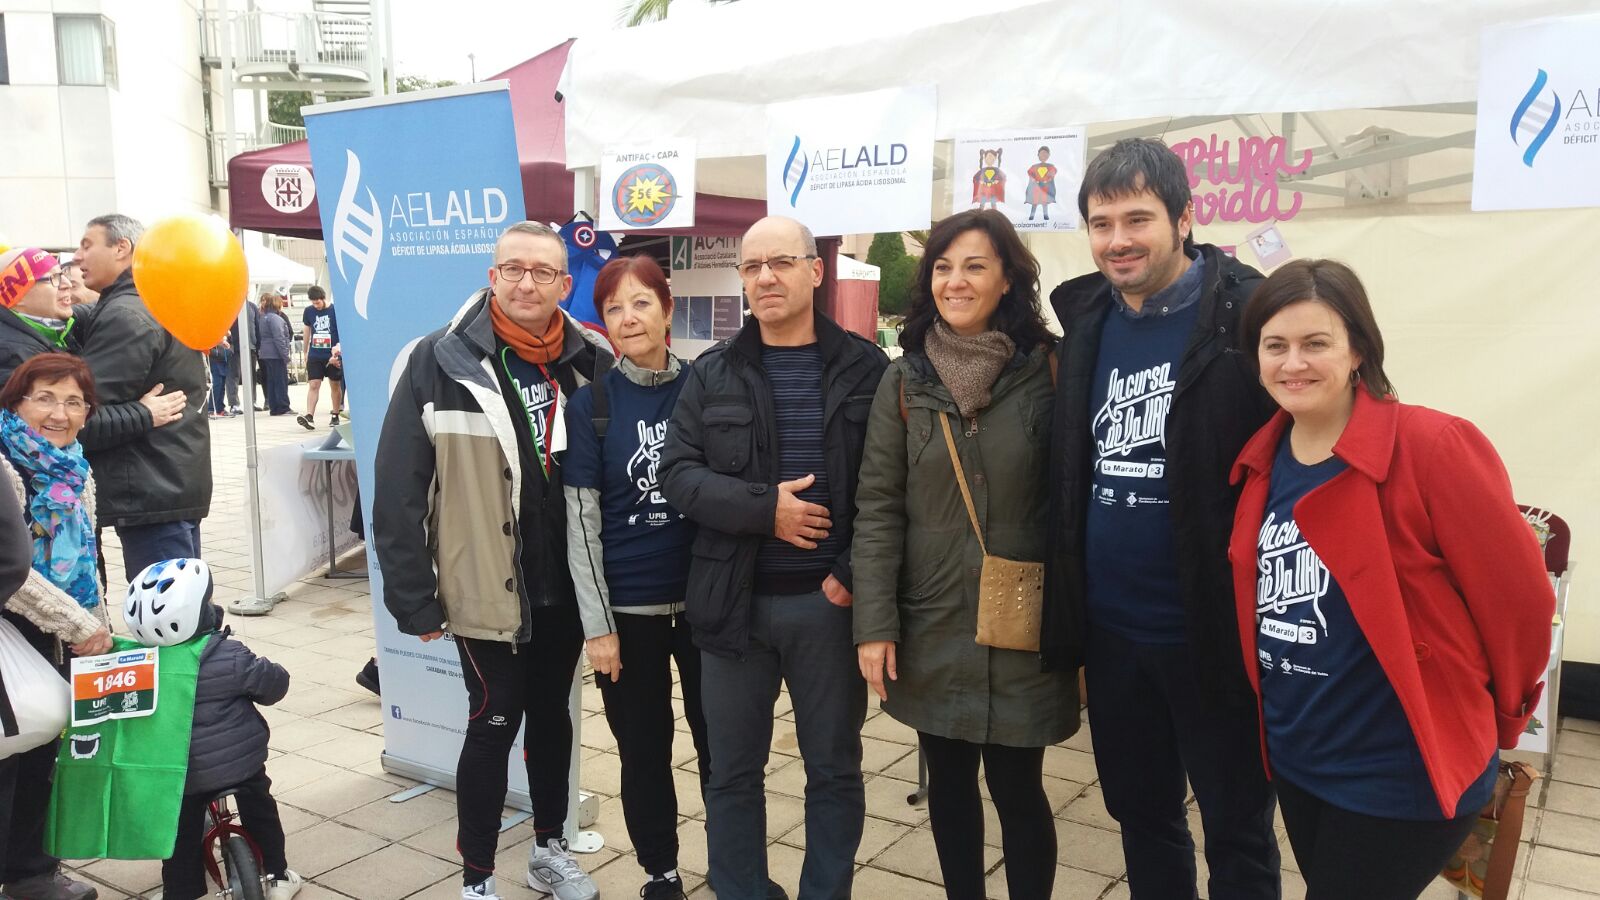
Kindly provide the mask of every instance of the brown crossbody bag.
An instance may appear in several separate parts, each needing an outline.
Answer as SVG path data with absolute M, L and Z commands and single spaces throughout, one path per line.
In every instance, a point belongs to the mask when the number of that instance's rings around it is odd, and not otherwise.
M 1480 813 L 1473 830 L 1441 873 L 1441 877 L 1454 886 L 1463 894 L 1488 900 L 1504 900 L 1508 897 L 1523 826 L 1527 797 L 1541 774 L 1526 763 L 1501 761 L 1495 787 L 1490 801 Z
M 1036 652 L 1040 648 L 1044 563 L 1013 560 L 989 554 L 946 413 L 939 413 L 939 418 L 961 493 L 983 556 L 979 590 L 976 642 L 990 647 Z

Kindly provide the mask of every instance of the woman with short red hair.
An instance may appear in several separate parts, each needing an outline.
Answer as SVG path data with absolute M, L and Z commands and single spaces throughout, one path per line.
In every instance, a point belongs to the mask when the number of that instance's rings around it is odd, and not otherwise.
M 567 508 L 568 553 L 590 658 L 621 759 L 621 796 L 625 822 L 639 861 L 649 877 L 640 894 L 646 900 L 678 900 L 685 896 L 678 872 L 677 804 L 672 766 L 673 739 L 672 662 L 677 661 L 687 719 L 698 756 L 702 787 L 709 777 L 709 759 L 700 700 L 700 657 L 683 614 L 693 526 L 661 496 L 658 469 L 667 426 L 688 368 L 669 351 L 667 341 L 673 303 L 664 273 L 651 257 L 635 256 L 612 259 L 598 274 L 594 287 L 595 302 L 611 339 L 622 355 L 617 366 L 576 392 L 565 408 L 568 446 L 562 469 Z

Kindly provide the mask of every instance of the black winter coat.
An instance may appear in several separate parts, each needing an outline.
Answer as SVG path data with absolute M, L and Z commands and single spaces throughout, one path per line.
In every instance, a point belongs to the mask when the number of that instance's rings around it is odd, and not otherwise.
M 156 322 L 138 294 L 129 269 L 102 293 L 85 330 L 81 354 L 95 377 L 98 402 L 79 437 L 99 481 L 98 504 L 99 525 L 122 526 L 202 519 L 208 514 L 212 488 L 209 423 L 200 410 L 207 397 L 209 370 L 203 353 L 188 348 Z M 167 392 L 180 389 L 188 395 L 182 419 L 154 428 L 148 410 L 137 401 L 159 382 Z
M 1165 430 L 1169 482 L 1181 599 L 1186 613 L 1187 641 L 1194 673 L 1208 696 L 1254 702 L 1241 666 L 1231 570 L 1226 551 L 1238 492 L 1229 485 L 1229 469 L 1245 444 L 1277 408 L 1260 384 L 1253 363 L 1238 348 L 1238 323 L 1245 303 L 1263 278 L 1259 272 L 1207 245 L 1198 245 L 1206 264 L 1197 322 L 1180 361 L 1175 393 Z M 1046 667 L 1068 669 L 1082 666 L 1087 635 L 1085 533 L 1093 453 L 1089 398 L 1105 318 L 1115 303 L 1109 282 L 1098 272 L 1061 283 L 1049 297 L 1066 336 L 1057 349 L 1060 361 L 1052 435 L 1049 532 L 1041 653 Z
M 80 323 L 76 323 L 68 334 L 66 347 L 57 347 L 29 325 L 13 309 L 0 309 L 0 386 L 4 383 L 21 364 L 36 355 L 47 352 L 78 352 L 77 328 Z
M 274 705 L 286 695 L 291 677 L 283 666 L 257 656 L 242 643 L 231 638 L 231 629 L 226 628 L 212 638 L 202 653 L 199 669 L 185 794 L 213 794 L 246 781 L 263 768 L 268 757 L 269 727 L 255 704 Z
M 252 351 L 257 351 L 259 347 L 261 326 L 259 308 L 254 302 L 246 300 L 243 307 L 247 315 L 249 341 Z M 237 319 L 228 331 L 228 339 L 236 353 L 242 349 L 239 339 L 239 327 Z
M 35 356 L 47 352 L 66 352 L 76 354 L 81 352 L 81 336 L 85 323 L 92 318 L 94 307 L 87 305 L 74 306 L 74 324 L 67 334 L 64 348 L 55 346 L 22 320 L 14 310 L 0 309 L 0 384 L 1 386 L 20 365 Z M 121 404 L 116 404 L 114 409 L 102 412 L 102 407 L 106 405 L 103 400 L 94 412 L 101 419 L 123 419 L 136 421 L 141 414 L 148 414 L 137 399 Z
M 670 421 L 661 466 L 662 492 L 670 503 L 700 526 L 692 547 L 686 611 L 698 647 L 721 656 L 741 656 L 748 640 L 756 557 L 763 541 L 774 534 L 779 460 L 772 395 L 763 366 L 759 323 L 752 317 L 736 336 L 705 351 L 683 377 L 687 379 Z M 856 488 L 871 403 L 889 360 L 875 344 L 838 326 L 819 312 L 815 314 L 815 329 L 823 362 L 824 437 L 832 534 L 840 535 L 842 549 L 830 572 L 848 589 L 852 584 L 850 555 Z

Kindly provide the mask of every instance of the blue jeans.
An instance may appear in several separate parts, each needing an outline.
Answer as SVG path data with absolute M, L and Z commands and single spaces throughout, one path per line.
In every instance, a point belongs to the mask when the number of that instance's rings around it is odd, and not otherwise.
M 177 558 L 201 558 L 199 520 L 185 520 L 130 526 L 117 526 L 115 530 L 121 542 L 126 575 L 130 582 L 145 568 L 155 562 Z
M 1205 854 L 1210 876 L 1208 896 L 1230 900 L 1277 900 L 1280 896 L 1280 854 L 1273 826 L 1275 799 L 1262 765 L 1256 705 L 1250 703 L 1229 704 L 1205 700 L 1193 675 L 1186 645 L 1139 644 L 1100 628 L 1090 632 L 1085 669 L 1092 742 L 1106 808 L 1120 824 L 1129 884 L 1134 900 L 1196 900 L 1197 866 L 1186 814 L 1186 775 L 1197 800 L 1205 834 Z
M 287 388 L 287 361 L 282 359 L 261 359 L 264 381 L 263 389 L 268 409 L 271 414 L 285 414 L 291 411 L 290 401 Z
M 775 705 L 781 682 L 787 682 L 793 705 L 797 739 L 806 773 L 805 812 L 806 846 L 798 900 L 849 900 L 853 880 L 854 858 L 863 833 L 865 812 L 861 733 L 866 711 L 866 686 L 859 673 L 853 640 L 851 609 L 833 606 L 820 591 L 805 594 L 753 596 L 749 645 L 742 659 L 702 653 L 702 696 L 712 762 L 711 779 L 706 791 L 709 869 L 720 900 L 765 900 L 767 889 L 765 769 L 771 743 Z
M 228 382 L 228 360 L 231 356 L 220 361 L 213 357 L 210 361 L 210 369 L 212 378 L 211 391 L 211 401 L 212 411 L 219 414 L 227 412 L 226 397 L 226 386 Z

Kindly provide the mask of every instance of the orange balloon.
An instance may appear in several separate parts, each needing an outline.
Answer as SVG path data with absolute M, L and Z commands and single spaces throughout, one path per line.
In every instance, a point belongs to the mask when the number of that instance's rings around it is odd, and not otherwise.
M 187 215 L 161 220 L 146 230 L 133 255 L 133 274 L 136 287 L 155 319 L 189 348 L 205 351 L 219 343 L 237 318 L 248 289 L 248 270 L 242 245 L 221 220 L 210 217 Z

